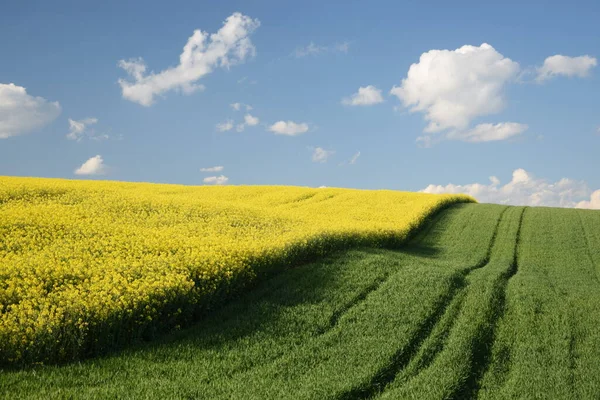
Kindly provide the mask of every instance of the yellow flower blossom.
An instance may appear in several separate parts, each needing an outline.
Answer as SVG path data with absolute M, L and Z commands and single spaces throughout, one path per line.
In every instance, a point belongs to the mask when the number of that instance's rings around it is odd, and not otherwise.
M 157 184 L 4 177 L 0 177 L 0 363 L 58 361 L 92 354 L 137 337 L 178 326 L 267 271 L 301 262 L 337 249 L 360 245 L 386 246 L 399 244 L 434 211 L 449 203 L 473 200 L 461 195 L 434 195 L 383 190 L 375 191 L 327 188 L 323 189 L 277 186 L 200 187 Z

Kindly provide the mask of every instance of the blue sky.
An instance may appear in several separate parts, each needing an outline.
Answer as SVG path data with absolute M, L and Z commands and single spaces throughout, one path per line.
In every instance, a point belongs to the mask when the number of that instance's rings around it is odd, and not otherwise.
M 0 175 L 32 176 L 196 184 L 274 184 L 442 192 L 463 191 L 486 201 L 517 204 L 600 207 L 600 158 L 600 77 L 597 59 L 600 47 L 600 4 L 594 1 L 556 2 L 435 2 L 357 1 L 153 2 L 25 1 L 4 3 L 0 19 Z M 190 39 L 196 29 L 207 33 L 203 45 L 190 49 L 187 64 L 179 62 L 185 45 L 201 38 Z

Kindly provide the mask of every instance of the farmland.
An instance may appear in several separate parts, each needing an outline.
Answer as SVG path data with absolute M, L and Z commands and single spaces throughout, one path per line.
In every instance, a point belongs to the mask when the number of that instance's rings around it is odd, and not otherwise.
M 278 269 L 268 265 L 253 271 L 263 277 L 244 290 L 226 292 L 230 300 L 203 312 L 199 322 L 105 354 L 76 362 L 4 368 L 0 374 L 0 395 L 5 398 L 51 398 L 362 399 L 497 399 L 516 398 L 589 399 L 600 394 L 600 213 L 596 211 L 480 204 L 448 204 L 469 199 L 446 197 L 442 203 L 424 201 L 435 197 L 397 197 L 398 221 L 409 207 L 422 206 L 418 231 L 405 222 L 394 232 L 392 221 L 376 219 L 381 206 L 393 207 L 390 192 L 362 192 L 381 202 L 367 210 L 373 237 L 363 230 L 350 240 L 327 243 L 277 265 Z M 369 227 L 358 219 L 361 203 L 355 193 L 301 189 L 283 198 L 280 218 L 292 208 L 310 210 L 336 198 L 356 213 L 335 225 L 342 212 L 314 229 L 340 229 L 341 224 Z M 257 204 L 273 202 L 279 190 L 260 188 L 239 203 L 254 204 L 253 212 L 261 212 Z M 235 188 L 213 188 L 224 192 L 215 194 L 222 205 Z M 162 187 L 173 204 L 173 193 L 185 188 Z M 312 190 L 310 199 L 328 198 L 312 205 L 303 190 Z M 69 197 L 51 200 L 63 206 Z M 285 200 L 301 197 L 307 202 Z M 138 197 L 143 186 L 132 192 Z
M 400 244 L 437 210 L 455 202 L 473 201 L 465 196 L 440 196 L 392 191 L 364 191 L 345 189 L 318 189 L 291 187 L 207 187 L 0 177 L 0 363 L 13 365 L 72 360 L 99 354 L 141 338 L 148 339 L 193 320 L 261 277 L 334 250 L 359 246 L 391 246 Z
M 338 252 L 272 276 L 206 317 L 200 324 L 125 350 L 79 363 L 2 371 L 0 387 L 7 398 L 17 393 L 24 398 L 84 397 L 89 398 L 253 398 L 291 399 L 430 398 L 593 398 L 600 390 L 599 280 L 600 244 L 600 213 L 590 211 L 466 204 L 443 210 L 406 245 L 397 250 L 362 248 Z

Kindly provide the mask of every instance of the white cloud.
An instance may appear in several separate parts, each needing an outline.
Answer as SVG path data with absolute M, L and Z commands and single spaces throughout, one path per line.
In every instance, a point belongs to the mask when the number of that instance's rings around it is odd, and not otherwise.
M 354 164 L 356 163 L 361 154 L 361 152 L 359 151 L 353 155 L 349 162 L 349 164 L 353 165 Z
M 354 94 L 350 97 L 347 97 L 342 100 L 342 104 L 346 105 L 357 106 L 364 106 L 377 104 L 383 102 L 384 100 L 381 93 L 381 90 L 371 85 L 364 87 L 359 87 L 358 92 Z
M 234 103 L 231 103 L 230 106 L 233 110 L 238 111 L 239 111 L 243 108 L 245 108 L 246 111 L 249 111 L 253 109 L 254 108 L 250 105 L 238 102 Z
M 349 51 L 350 43 L 346 41 L 345 42 L 339 43 L 334 46 L 334 49 L 339 52 L 346 53 Z
M 228 182 L 229 178 L 223 175 L 219 175 L 221 176 L 213 176 L 207 177 L 203 179 L 203 182 L 209 184 L 221 185 L 225 185 Z
M 257 81 L 255 80 L 248 80 L 248 78 L 249 77 L 245 76 L 239 79 L 238 79 L 237 83 L 240 84 L 246 83 L 249 84 L 257 84 Z
M 203 172 L 220 172 L 225 168 L 222 166 L 215 166 L 213 167 L 201 168 L 200 171 Z
M 149 107 L 154 101 L 156 96 L 172 90 L 178 90 L 186 94 L 202 89 L 202 85 L 195 84 L 199 79 L 208 74 L 216 67 L 229 67 L 242 62 L 255 54 L 255 48 L 248 36 L 261 24 L 257 19 L 253 19 L 240 13 L 234 13 L 225 20 L 222 28 L 216 33 L 210 35 L 198 29 L 193 34 L 188 40 L 180 56 L 179 64 L 157 73 L 146 74 L 147 67 L 142 59 L 120 60 L 118 65 L 128 73 L 133 82 L 123 79 L 119 79 L 123 97 L 129 100 Z
M 28 94 L 25 88 L 12 83 L 8 84 L 4 84 L 0 83 L 0 139 L 5 139 L 11 137 L 22 135 L 41 128 L 56 119 L 61 112 L 61 108 L 58 102 L 50 102 L 41 97 L 34 97 Z
M 580 201 L 576 206 L 576 208 L 597 209 L 600 209 L 600 190 L 596 190 L 591 194 L 589 202 L 588 200 L 586 200 Z
M 341 43 L 337 43 L 332 46 L 324 46 L 316 45 L 314 42 L 310 42 L 307 46 L 299 47 L 291 54 L 297 58 L 300 58 L 308 56 L 312 56 L 324 53 L 331 52 L 336 52 L 347 53 L 349 49 L 350 43 L 346 41 Z
M 336 151 L 326 150 L 320 147 L 316 147 L 313 151 L 312 157 L 312 161 L 318 163 L 322 163 L 327 162 L 328 158 L 333 155 Z
M 249 126 L 254 126 L 258 124 L 260 119 L 249 114 L 246 114 L 244 118 L 244 123 Z
M 259 122 L 259 118 L 255 117 L 248 113 L 244 117 L 244 122 L 240 123 L 236 125 L 236 131 L 238 132 L 242 132 L 245 130 L 246 126 L 254 126 L 258 124 Z M 233 121 L 231 121 L 232 123 L 232 127 L 233 125 Z M 246 108 L 248 109 L 248 105 Z
M 306 46 L 304 47 L 298 47 L 295 51 L 294 53 L 295 57 L 299 58 L 304 57 L 310 55 L 316 55 L 321 53 L 327 51 L 327 47 L 315 45 L 313 41 Z
M 66 135 L 67 139 L 72 140 L 80 141 L 86 135 L 91 138 L 99 140 L 102 139 L 107 139 L 108 135 L 104 134 L 96 136 L 94 131 L 88 129 L 90 125 L 94 125 L 98 122 L 98 118 L 87 118 L 80 120 L 75 120 L 68 118 L 69 126 L 69 133 Z
M 590 70 L 598 64 L 596 58 L 587 55 L 576 57 L 572 57 L 560 55 L 555 55 L 546 58 L 542 66 L 537 69 L 537 76 L 536 81 L 541 82 L 557 76 L 562 75 L 569 77 L 580 77 L 582 78 L 588 76 Z
M 270 131 L 276 134 L 280 134 L 284 135 L 293 136 L 301 134 L 307 132 L 309 128 L 307 123 L 296 123 L 292 121 L 278 121 L 269 127 L 269 131 Z
M 500 112 L 505 106 L 503 90 L 505 85 L 515 79 L 520 69 L 519 64 L 497 52 L 491 45 L 485 43 L 478 47 L 466 45 L 455 50 L 431 50 L 421 55 L 419 62 L 411 65 L 406 78 L 402 80 L 401 86 L 393 86 L 391 93 L 399 98 L 405 107 L 409 107 L 411 112 L 423 112 L 428 123 L 424 131 L 429 134 L 450 130 L 462 131 L 467 129 L 474 118 Z
M 216 129 L 220 132 L 223 132 L 228 131 L 232 129 L 234 125 L 233 120 L 227 120 L 226 122 L 220 123 L 216 125 Z
M 477 125 L 474 128 L 467 131 L 454 131 L 447 134 L 446 137 L 453 140 L 460 140 L 468 142 L 485 142 L 503 140 L 507 139 L 525 132 L 529 127 L 525 124 L 508 122 L 495 124 L 487 123 Z
M 592 204 L 581 200 L 586 199 L 591 195 L 591 191 L 585 182 L 564 178 L 556 182 L 550 182 L 545 179 L 537 178 L 523 169 L 517 169 L 513 171 L 511 182 L 501 186 L 499 179 L 494 176 L 490 177 L 490 184 L 475 183 L 462 185 L 449 184 L 445 186 L 439 185 L 430 185 L 421 192 L 432 193 L 463 193 L 471 195 L 481 202 L 517 205 L 565 207 L 586 207 Z M 591 201 L 595 201 L 594 194 Z
M 92 157 L 85 162 L 77 169 L 73 172 L 77 175 L 102 175 L 107 173 L 108 169 L 104 162 L 103 158 L 99 155 L 95 155 L 97 156 Z
M 345 161 L 344 161 L 338 164 L 339 167 L 342 167 L 346 165 L 352 165 L 356 164 L 357 161 L 361 154 L 360 150 L 359 152 L 358 150 L 349 160 Z

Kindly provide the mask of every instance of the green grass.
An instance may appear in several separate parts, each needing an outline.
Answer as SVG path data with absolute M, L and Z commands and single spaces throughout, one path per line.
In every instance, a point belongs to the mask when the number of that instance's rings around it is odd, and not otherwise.
M 498 334 L 494 343 L 493 354 L 489 370 L 483 379 L 482 398 L 519 398 L 525 393 L 538 398 L 567 399 L 592 399 L 600 397 L 600 283 L 598 279 L 600 272 L 600 213 L 586 210 L 560 210 L 545 208 L 528 209 L 523 226 L 521 244 L 519 248 L 519 270 L 506 288 L 507 311 L 498 325 Z
M 40 366 L 19 370 L 5 370 L 0 373 L 0 394 L 5 398 L 87 398 L 330 399 L 559 398 L 595 398 L 600 391 L 600 212 L 465 204 L 455 206 L 443 212 L 405 247 L 397 251 L 362 249 L 344 252 L 283 272 L 236 299 L 191 328 L 99 358 L 58 366 Z

